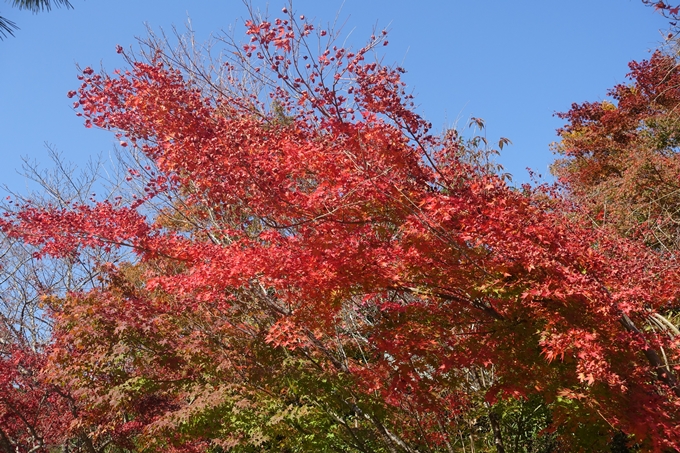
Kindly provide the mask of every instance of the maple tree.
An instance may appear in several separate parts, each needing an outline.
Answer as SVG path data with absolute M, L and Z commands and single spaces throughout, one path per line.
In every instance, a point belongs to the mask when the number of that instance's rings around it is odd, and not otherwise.
M 0 350 L 0 397 L 0 451 L 6 452 L 23 451 L 36 451 L 60 443 L 60 437 L 64 432 L 69 420 L 69 412 L 66 401 L 56 392 L 49 389 L 35 372 L 44 368 L 45 354 L 31 353 L 29 349 L 20 349 L 13 345 L 9 346 L 3 344 Z
M 6 237 L 33 246 L 37 258 L 78 260 L 97 275 L 88 286 L 42 297 L 56 325 L 39 367 L 48 383 L 76 408 L 61 436 L 82 441 L 84 450 L 205 451 L 462 451 L 478 431 L 488 432 L 479 448 L 516 451 L 543 443 L 545 450 L 605 450 L 610 437 L 620 429 L 648 452 L 680 447 L 679 339 L 670 330 L 648 329 L 646 321 L 677 302 L 680 273 L 674 263 L 648 247 L 584 220 L 580 211 L 542 188 L 512 188 L 491 161 L 481 136 L 466 141 L 457 130 L 433 135 L 429 123 L 417 114 L 398 69 L 368 60 L 369 52 L 386 42 L 386 33 L 377 33 L 358 51 L 335 46 L 335 31 L 317 28 L 285 7 L 281 19 L 269 20 L 252 13 L 245 26 L 250 42 L 229 47 L 228 60 L 200 65 L 199 56 L 182 47 L 174 53 L 152 38 L 139 59 L 118 49 L 130 66 L 111 75 L 84 68 L 81 88 L 69 94 L 87 126 L 112 130 L 133 157 L 127 178 L 144 189 L 137 196 L 49 203 L 21 202 L 0 223 Z M 519 427 L 530 409 L 535 432 Z M 110 261 L 121 250 L 131 250 L 135 256 Z
M 630 63 L 629 83 L 619 84 L 608 92 L 610 100 L 574 104 L 568 112 L 557 114 L 568 123 L 558 130 L 561 140 L 554 149 L 563 156 L 553 165 L 552 171 L 559 179 L 566 196 L 583 208 L 582 212 L 595 226 L 641 241 L 672 263 L 678 250 L 678 176 L 678 108 L 677 29 L 678 8 L 662 2 L 644 2 L 654 6 L 672 20 L 665 51 L 655 51 L 650 60 Z M 659 312 L 651 313 L 647 322 L 648 328 L 664 331 L 673 339 L 679 335 L 677 302 L 671 301 Z
M 641 239 L 654 248 L 668 252 L 678 250 L 678 220 L 680 167 L 676 156 L 678 147 L 678 117 L 677 108 L 680 104 L 680 76 L 675 59 L 657 51 L 648 61 L 630 63 L 632 84 L 619 84 L 609 92 L 613 102 L 607 100 L 593 103 L 574 104 L 569 112 L 558 115 L 568 122 L 559 132 L 561 139 L 557 151 L 565 157 L 554 164 L 553 172 L 567 186 L 571 196 L 576 197 L 581 205 L 588 207 L 594 222 L 614 226 L 623 234 Z
M 666 17 L 672 20 L 671 24 L 674 28 L 677 24 L 677 21 L 679 17 L 680 10 L 680 6 L 673 4 L 658 0 L 642 0 L 643 4 L 653 7 L 656 10 L 662 13 Z
M 58 443 L 70 419 L 66 402 L 41 374 L 47 360 L 47 354 L 43 347 L 50 335 L 44 325 L 32 286 L 35 282 L 31 271 L 38 271 L 37 267 L 25 265 L 30 259 L 20 245 L 6 238 L 2 245 L 3 253 L 2 259 L 3 275 L 1 288 L 0 323 L 0 452 L 33 451 L 49 447 Z
M 2 274 L 0 285 L 0 365 L 2 378 L 0 385 L 0 451 L 9 453 L 76 449 L 91 452 L 104 451 L 111 442 L 110 436 L 105 436 L 99 443 L 90 436 L 90 427 L 77 424 L 76 420 L 83 409 L 66 387 L 58 385 L 46 372 L 53 343 L 52 319 L 48 315 L 50 308 L 45 302 L 46 294 L 55 297 L 73 292 L 88 290 L 97 285 L 96 270 L 84 264 L 91 259 L 115 261 L 125 257 L 97 250 L 85 251 L 80 256 L 90 258 L 82 260 L 73 255 L 60 259 L 38 259 L 35 254 L 37 250 L 20 241 L 3 235 L 0 245 L 0 267 Z M 24 176 L 37 184 L 38 190 L 28 196 L 34 204 L 67 206 L 74 202 L 84 202 L 90 199 L 93 185 L 101 179 L 101 162 L 93 161 L 86 170 L 78 174 L 73 167 L 65 163 L 59 154 L 50 149 L 54 169 L 42 170 L 36 162 L 24 161 Z M 26 201 L 26 195 L 13 194 L 13 199 L 6 200 L 2 205 L 3 211 L 13 210 L 15 202 Z M 114 187 L 120 184 L 121 177 L 110 179 L 116 172 L 108 169 L 107 174 Z
M 679 205 L 677 184 L 678 174 L 677 150 L 678 118 L 676 111 L 678 104 L 677 31 L 678 8 L 666 3 L 644 1 L 671 19 L 671 30 L 668 34 L 665 49 L 656 51 L 648 61 L 630 63 L 629 83 L 620 84 L 608 91 L 609 100 L 574 104 L 568 112 L 557 114 L 568 123 L 557 131 L 562 139 L 554 148 L 562 157 L 552 166 L 552 172 L 558 177 L 565 195 L 583 208 L 583 212 L 594 225 L 643 242 L 669 260 L 674 262 L 678 247 L 677 217 Z M 648 328 L 666 331 L 671 338 L 680 335 L 678 327 L 678 304 L 670 301 L 661 312 L 652 313 L 647 322 Z

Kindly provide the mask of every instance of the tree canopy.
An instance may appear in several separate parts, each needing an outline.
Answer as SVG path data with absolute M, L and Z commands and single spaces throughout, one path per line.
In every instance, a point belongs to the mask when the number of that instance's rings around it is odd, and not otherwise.
M 663 113 L 673 112 L 675 61 L 657 53 L 650 61 L 632 65 L 634 85 L 614 88 L 616 103 L 575 105 L 567 115 L 560 148 L 567 158 L 554 167 L 569 188 L 512 186 L 492 159 L 497 150 L 481 136 L 453 129 L 437 135 L 417 112 L 402 80 L 403 68 L 382 65 L 368 56 L 386 42 L 386 32 L 378 32 L 356 51 L 336 45 L 338 36 L 285 9 L 273 20 L 253 13 L 246 24 L 247 43 L 226 40 L 225 60 L 206 60 L 184 39 L 176 49 L 152 35 L 137 56 L 118 48 L 128 67 L 111 73 L 82 69 L 80 87 L 68 94 L 86 126 L 113 131 L 120 143 L 124 175 L 108 198 L 56 197 L 57 203 L 24 198 L 7 207 L 0 226 L 9 244 L 19 244 L 31 261 L 58 270 L 59 285 L 44 286 L 40 277 L 21 297 L 38 297 L 41 311 L 51 322 L 48 342 L 32 342 L 16 318 L 5 317 L 0 341 L 0 449 L 7 451 L 68 451 L 289 452 L 533 452 L 638 450 L 660 452 L 680 450 L 680 336 L 672 317 L 679 304 L 680 273 L 669 241 L 651 242 L 649 219 L 665 218 L 666 210 L 643 217 L 639 234 L 630 234 L 626 215 L 653 199 L 672 197 L 657 181 L 674 179 L 674 129 Z M 617 197 L 615 214 L 598 215 L 610 193 L 600 187 L 612 176 L 643 182 L 639 174 L 625 175 L 635 157 L 633 172 L 663 160 L 642 185 L 663 191 L 625 205 L 628 192 Z M 662 227 L 673 238 L 674 212 Z M 484 127 L 482 120 L 472 119 L 473 130 Z

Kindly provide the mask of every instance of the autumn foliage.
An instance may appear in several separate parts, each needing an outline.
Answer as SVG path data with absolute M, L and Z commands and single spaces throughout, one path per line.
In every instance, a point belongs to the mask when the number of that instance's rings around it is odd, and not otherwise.
M 677 110 L 680 105 L 680 75 L 675 58 L 656 52 L 649 61 L 630 63 L 632 84 L 620 84 L 610 91 L 611 100 L 573 105 L 571 111 L 558 115 L 568 122 L 559 132 L 562 139 L 557 150 L 565 157 L 554 164 L 553 171 L 568 187 L 573 196 L 589 209 L 595 223 L 613 225 L 623 234 L 641 239 L 651 246 L 664 251 L 676 250 L 678 246 L 678 208 L 680 201 L 680 166 L 676 156 L 680 138 L 678 134 L 680 117 Z
M 401 78 L 402 71 L 369 60 L 368 53 L 385 40 L 381 33 L 357 51 L 336 47 L 331 34 L 284 10 L 283 18 L 270 21 L 253 16 L 246 24 L 249 40 L 211 75 L 183 64 L 164 48 L 152 46 L 145 59 L 128 57 L 130 68 L 109 74 L 83 69 L 79 90 L 69 93 L 86 125 L 114 131 L 123 146 L 143 159 L 127 178 L 144 186 L 139 196 L 59 206 L 25 202 L 0 222 L 4 234 L 37 248 L 36 256 L 53 259 L 86 259 L 85 250 L 134 250 L 134 259 L 112 262 L 90 261 L 98 283 L 87 290 L 43 298 L 55 323 L 52 342 L 39 368 L 51 404 L 71 404 L 63 434 L 73 448 L 100 452 L 112 448 L 146 451 L 462 451 L 474 435 L 479 447 L 507 451 L 602 451 L 619 430 L 648 452 L 680 448 L 680 344 L 671 327 L 647 328 L 651 316 L 662 326 L 669 306 L 677 306 L 680 273 L 676 264 L 648 246 L 602 228 L 550 190 L 511 187 L 488 161 L 487 151 L 453 131 L 437 136 L 415 111 Z M 571 162 L 589 159 L 587 172 L 563 164 L 560 170 L 583 186 L 597 184 L 614 164 L 597 153 L 632 147 L 643 115 L 654 115 L 648 101 L 664 102 L 653 92 L 621 88 L 618 109 L 604 104 L 574 107 L 563 134 Z M 512 419 L 532 406 L 534 434 L 513 434 Z M 663 56 L 633 68 L 638 79 L 649 77 L 651 90 Z M 592 131 L 611 116 L 614 132 L 604 138 Z M 612 117 L 629 103 L 634 114 Z M 319 39 L 321 50 L 313 53 L 308 42 Z M 65 440 L 55 440 L 41 448 L 45 451 Z

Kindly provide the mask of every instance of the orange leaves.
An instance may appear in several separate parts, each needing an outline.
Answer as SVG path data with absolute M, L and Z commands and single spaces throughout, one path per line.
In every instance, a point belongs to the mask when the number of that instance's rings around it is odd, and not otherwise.
M 677 181 L 680 169 L 676 155 L 677 131 L 677 108 L 680 103 L 680 74 L 673 59 L 657 52 L 647 61 L 631 63 L 629 77 L 632 83 L 617 85 L 609 93 L 616 105 L 608 101 L 573 105 L 571 111 L 558 115 L 567 120 L 567 124 L 559 130 L 562 140 L 557 149 L 565 158 L 557 161 L 552 170 L 567 187 L 570 193 L 599 224 L 611 226 L 623 234 L 638 239 L 659 250 L 671 250 L 677 247 L 676 232 Z
M 308 338 L 302 331 L 300 327 L 295 325 L 295 323 L 288 317 L 281 317 L 271 328 L 265 339 L 269 343 L 276 347 L 281 347 L 292 351 L 300 347 L 309 347 L 310 343 Z
M 443 137 L 429 136 L 430 125 L 414 111 L 399 70 L 364 61 L 368 51 L 384 38 L 375 37 L 357 53 L 330 44 L 316 53 L 303 40 L 313 27 L 295 23 L 292 13 L 287 19 L 246 21 L 249 43 L 234 47 L 219 86 L 206 84 L 154 57 L 112 77 L 85 70 L 77 96 L 81 116 L 90 124 L 115 131 L 126 152 L 141 152 L 152 162 L 148 169 L 125 173 L 131 182 L 144 179 L 145 194 L 130 203 L 93 202 L 60 208 L 26 205 L 0 222 L 6 234 L 38 247 L 42 255 L 77 257 L 85 249 L 104 250 L 131 246 L 138 255 L 134 264 L 102 266 L 100 288 L 70 296 L 56 314 L 54 373 L 75 388 L 91 419 L 129 439 L 137 435 L 157 440 L 175 428 L 178 420 L 188 420 L 176 445 L 237 444 L 245 439 L 224 432 L 257 432 L 253 442 L 280 435 L 264 419 L 287 423 L 287 416 L 270 416 L 271 406 L 315 408 L 324 420 L 303 426 L 369 426 L 355 436 L 380 439 L 387 423 L 417 450 L 444 438 L 439 426 L 456 426 L 470 402 L 534 395 L 553 402 L 565 388 L 590 405 L 608 397 L 599 410 L 626 430 L 636 425 L 625 417 L 629 409 L 661 407 L 650 423 L 665 427 L 678 417 L 677 398 L 667 393 L 642 348 L 662 348 L 675 361 L 679 346 L 661 335 L 621 324 L 625 316 L 639 324 L 646 314 L 671 300 L 680 282 L 678 272 L 647 250 L 583 220 L 553 192 L 509 187 L 476 141 L 465 142 L 451 131 Z M 633 120 L 620 115 L 649 93 L 619 89 L 620 106 L 589 104 L 573 108 L 564 136 L 571 156 L 588 157 L 637 140 L 628 128 Z M 263 93 L 244 91 L 244 75 L 262 74 Z M 665 395 L 656 400 L 628 400 L 630 395 Z M 132 414 L 136 424 L 120 423 L 122 409 Z M 605 124 L 614 135 L 598 136 Z M 634 68 L 641 77 L 651 68 Z

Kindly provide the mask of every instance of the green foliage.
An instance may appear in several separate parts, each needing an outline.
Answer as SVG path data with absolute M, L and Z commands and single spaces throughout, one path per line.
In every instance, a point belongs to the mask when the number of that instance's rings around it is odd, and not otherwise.
M 35 13 L 43 11 L 50 11 L 53 5 L 56 6 L 63 6 L 67 8 L 73 8 L 69 0 L 12 0 L 12 6 L 25 10 L 29 10 Z M 8 35 L 14 35 L 14 31 L 18 30 L 19 28 L 14 22 L 1 16 L 0 17 L 0 39 L 2 39 Z
M 507 453 L 553 453 L 558 451 L 558 442 L 554 432 L 555 428 L 552 424 L 552 416 L 548 405 L 538 396 L 533 396 L 526 399 L 517 399 L 503 401 L 496 405 L 494 410 L 501 414 L 501 420 L 504 437 L 504 444 Z

